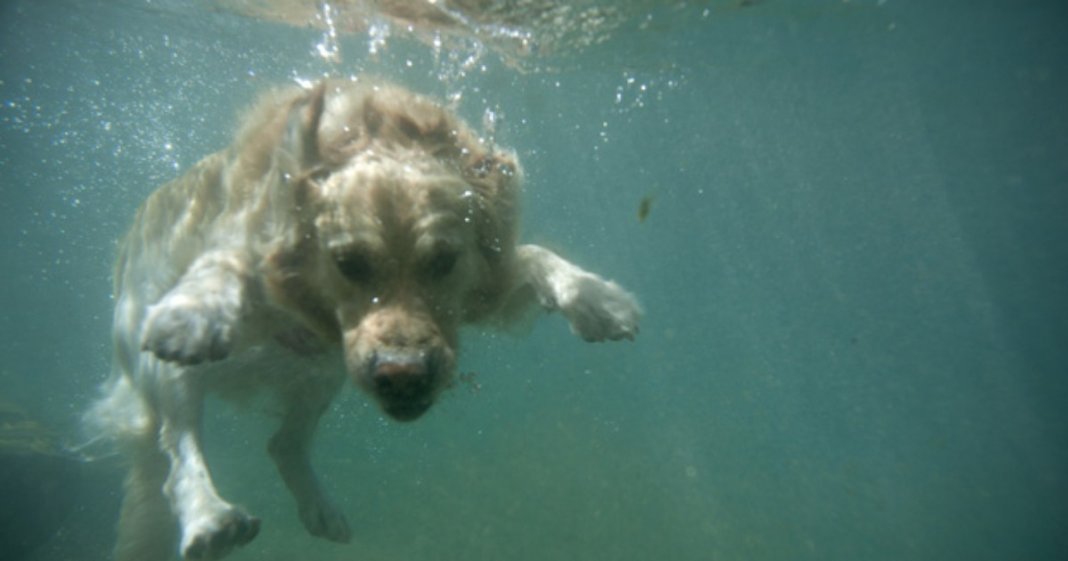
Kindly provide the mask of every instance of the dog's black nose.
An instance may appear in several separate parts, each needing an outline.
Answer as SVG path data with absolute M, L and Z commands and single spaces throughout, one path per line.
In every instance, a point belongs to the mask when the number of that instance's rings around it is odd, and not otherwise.
M 376 354 L 372 371 L 372 381 L 374 390 L 384 406 L 385 411 L 392 417 L 399 420 L 412 420 L 423 414 L 432 404 L 434 389 L 434 373 L 426 352 L 381 351 Z
M 376 389 L 403 394 L 410 392 L 418 391 L 423 385 L 429 385 L 429 368 L 427 362 L 426 354 L 421 352 L 380 352 L 375 355 L 372 377 Z

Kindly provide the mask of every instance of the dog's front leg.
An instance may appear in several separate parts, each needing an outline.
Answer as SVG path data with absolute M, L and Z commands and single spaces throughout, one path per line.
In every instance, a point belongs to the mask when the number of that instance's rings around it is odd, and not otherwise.
M 169 458 L 170 470 L 163 489 L 180 524 L 180 550 L 183 560 L 216 560 L 228 554 L 234 547 L 247 543 L 257 535 L 260 521 L 220 497 L 212 481 L 200 444 L 200 427 L 204 394 L 194 369 L 161 362 L 146 356 L 157 364 L 160 383 L 158 401 L 161 424 L 159 439 L 160 448 Z
M 163 360 L 186 365 L 222 359 L 230 352 L 242 315 L 246 310 L 247 287 L 250 265 L 236 253 L 220 250 L 206 253 L 195 260 L 175 285 L 155 304 L 149 308 L 142 334 L 142 348 Z
M 631 339 L 637 334 L 641 310 L 636 298 L 614 282 L 606 280 L 571 263 L 551 251 L 536 245 L 518 246 L 516 258 L 520 284 L 531 287 L 540 304 L 548 310 L 557 310 L 567 318 L 574 333 L 588 341 Z

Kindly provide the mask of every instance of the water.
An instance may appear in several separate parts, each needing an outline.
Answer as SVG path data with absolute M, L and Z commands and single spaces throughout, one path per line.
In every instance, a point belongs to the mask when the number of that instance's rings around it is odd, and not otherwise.
M 0 6 L 0 264 L 0 395 L 75 441 L 77 418 L 109 368 L 110 270 L 115 244 L 144 195 L 203 155 L 226 145 L 238 112 L 262 89 L 322 75 L 377 74 L 449 101 L 472 123 L 489 123 L 498 142 L 515 148 L 525 164 L 524 238 L 553 248 L 636 291 L 648 313 L 634 344 L 586 345 L 573 338 L 560 318 L 545 317 L 520 336 L 468 333 L 460 370 L 474 375 L 417 424 L 393 425 L 354 390 L 338 400 L 318 439 L 316 462 L 356 531 L 353 545 L 337 546 L 306 536 L 263 448 L 268 429 L 258 418 L 212 402 L 207 449 L 221 491 L 265 519 L 262 534 L 232 559 L 768 559 L 1063 559 L 1068 553 L 1068 368 L 1068 66 L 1068 10 L 1057 1 L 784 0 L 625 4 L 605 39 L 515 62 L 488 45 L 445 43 L 386 26 L 356 35 L 243 18 L 204 3 L 9 1 Z M 26 559 L 99 559 L 106 556 L 120 488 L 108 462 L 98 463 L 61 528 Z M 638 207 L 649 196 L 651 212 L 639 222 Z

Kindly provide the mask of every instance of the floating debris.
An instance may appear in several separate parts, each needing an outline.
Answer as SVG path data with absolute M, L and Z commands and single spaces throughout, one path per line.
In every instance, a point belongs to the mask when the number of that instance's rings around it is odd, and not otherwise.
M 648 195 L 641 199 L 639 205 L 637 214 L 639 223 L 644 223 L 651 211 L 655 197 Z
M 467 388 L 472 394 L 476 394 L 481 390 L 481 385 L 477 380 L 477 373 L 473 371 L 459 373 L 457 376 L 456 383 L 461 384 Z

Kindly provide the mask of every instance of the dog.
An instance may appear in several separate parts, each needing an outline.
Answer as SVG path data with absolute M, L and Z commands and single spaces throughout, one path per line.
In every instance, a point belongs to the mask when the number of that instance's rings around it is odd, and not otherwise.
M 207 393 L 237 398 L 263 388 L 275 397 L 282 421 L 266 447 L 296 502 L 300 519 L 311 535 L 346 543 L 352 535 L 343 513 L 331 502 L 310 465 L 309 450 L 318 421 L 348 376 L 396 421 L 411 421 L 423 415 L 454 378 L 460 325 L 503 326 L 537 306 L 562 313 L 575 333 L 587 342 L 635 338 L 641 313 L 635 297 L 614 283 L 586 271 L 541 246 L 516 244 L 521 170 L 515 155 L 486 141 L 442 105 L 395 85 L 357 80 L 325 80 L 308 89 L 295 86 L 267 93 L 249 112 L 233 143 L 150 195 L 121 244 L 115 272 L 114 368 L 102 396 L 86 415 L 94 429 L 116 440 L 129 462 L 114 556 L 120 561 L 220 559 L 258 535 L 260 520 L 218 494 L 200 445 L 201 414 Z

